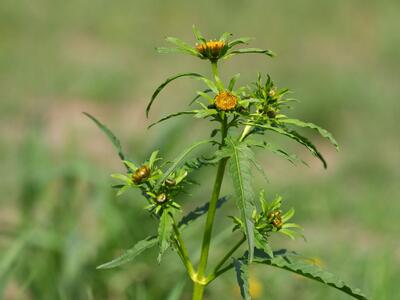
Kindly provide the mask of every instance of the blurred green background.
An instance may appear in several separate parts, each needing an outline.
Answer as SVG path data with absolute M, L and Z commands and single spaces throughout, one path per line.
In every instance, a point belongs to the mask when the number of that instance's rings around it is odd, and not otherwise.
M 151 250 L 130 265 L 119 269 L 99 271 L 94 268 L 156 230 L 156 226 L 143 211 L 144 202 L 138 193 L 130 192 L 118 198 L 110 187 L 112 181 L 108 174 L 123 170 L 112 147 L 103 135 L 81 112 L 88 111 L 106 123 L 121 139 L 130 156 L 138 161 L 144 160 L 152 149 L 160 148 L 163 157 L 172 158 L 193 140 L 204 138 L 211 127 L 209 123 L 187 118 L 171 121 L 148 131 L 146 126 L 164 114 L 184 109 L 198 84 L 189 80 L 178 81 L 163 92 L 148 121 L 143 114 L 146 104 L 155 87 L 167 77 L 177 72 L 194 71 L 209 75 L 209 64 L 194 58 L 178 55 L 158 55 L 153 48 L 164 44 L 165 35 L 173 35 L 194 43 L 190 27 L 195 23 L 209 38 L 215 38 L 225 31 L 233 32 L 235 36 L 255 36 L 254 46 L 270 48 L 279 55 L 273 59 L 255 55 L 237 57 L 221 64 L 221 74 L 225 80 L 237 72 L 242 73 L 241 84 L 254 80 L 256 72 L 270 73 L 278 86 L 290 88 L 301 102 L 291 115 L 319 124 L 333 132 L 342 147 L 339 153 L 318 137 L 314 140 L 327 158 L 329 166 L 327 172 L 301 148 L 290 143 L 286 146 L 310 162 L 310 168 L 302 166 L 295 167 L 267 153 L 258 153 L 270 181 L 257 180 L 255 186 L 264 187 L 268 195 L 283 194 L 287 207 L 296 206 L 296 222 L 304 225 L 307 242 L 276 239 L 275 248 L 288 247 L 309 256 L 376 299 L 399 299 L 400 261 L 399 221 L 400 209 L 400 143 L 399 139 L 400 95 L 400 2 L 395 0 L 367 1 L 356 0 L 318 1 L 244 1 L 234 0 L 212 1 L 155 1 L 1 0 L 0 5 L 0 172 L 0 293 L 3 299 L 167 299 L 172 286 L 185 284 L 182 299 L 190 299 L 191 286 L 180 279 L 184 275 L 174 253 L 169 253 L 159 267 L 156 262 L 156 250 Z M 345 294 L 278 270 L 257 266 L 252 269 L 252 283 L 255 299 L 349 299 Z M 206 299 L 240 299 L 232 271 L 208 288 Z M 197 176 L 205 184 L 192 190 L 193 198 L 184 205 L 190 209 L 208 200 L 214 170 L 207 168 Z M 231 202 L 218 217 L 214 254 L 230 244 L 227 215 L 235 210 Z M 183 236 L 194 241 L 190 246 L 193 257 L 197 257 L 198 239 L 203 219 Z M 228 179 L 223 192 L 231 192 Z

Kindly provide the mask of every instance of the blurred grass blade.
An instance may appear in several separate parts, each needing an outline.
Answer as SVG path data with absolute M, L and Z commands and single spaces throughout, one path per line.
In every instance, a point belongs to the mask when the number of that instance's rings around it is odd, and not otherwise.
M 236 272 L 237 282 L 239 286 L 241 295 L 243 299 L 247 300 L 251 300 L 250 291 L 249 292 L 248 272 L 248 266 L 242 260 L 238 260 L 234 258 L 234 267 Z
M 313 129 L 317 131 L 322 137 L 326 138 L 334 145 L 337 150 L 339 150 L 339 147 L 337 142 L 331 133 L 315 124 L 309 122 L 305 122 L 297 119 L 281 119 L 280 122 L 283 123 L 300 127 Z
M 109 139 L 117 151 L 120 158 L 123 163 L 129 172 L 129 166 L 127 166 L 125 162 L 126 158 L 125 154 L 124 153 L 120 142 L 118 138 L 114 135 L 112 131 L 92 115 L 86 112 L 83 112 L 84 116 L 85 115 L 93 121 Z
M 97 269 L 109 269 L 121 266 L 130 262 L 137 256 L 147 249 L 153 247 L 158 244 L 157 243 L 158 241 L 156 237 L 152 236 L 150 236 L 143 240 L 138 242 L 131 248 L 127 250 L 124 254 L 117 258 L 109 262 L 103 264 L 97 267 Z
M 170 174 L 174 172 L 177 168 L 183 164 L 186 157 L 196 148 L 204 144 L 209 143 L 213 140 L 203 140 L 192 145 L 184 151 L 176 158 L 171 166 L 163 175 L 158 181 L 155 187 L 155 190 L 158 190 L 162 183 L 167 179 Z
M 180 300 L 183 293 L 186 282 L 186 281 L 187 280 L 183 279 L 179 281 L 171 291 L 166 299 L 167 300 Z
M 149 113 L 149 112 L 154 101 L 158 95 L 165 87 L 167 85 L 171 82 L 181 77 L 203 77 L 203 76 L 197 73 L 181 73 L 174 76 L 168 78 L 157 88 L 153 94 L 149 103 L 147 106 L 146 111 L 146 117 L 148 117 Z
M 197 219 L 208 212 L 209 206 L 209 202 L 208 202 L 203 205 L 194 209 L 194 210 L 190 212 L 182 218 L 178 225 L 179 228 L 185 228 Z M 229 197 L 225 196 L 220 198 L 217 201 L 217 209 L 220 208 L 227 200 L 228 198 Z
M 337 289 L 357 299 L 364 300 L 370 299 L 362 293 L 359 289 L 352 288 L 336 276 L 322 269 L 318 266 L 309 262 L 302 256 L 283 250 L 274 253 L 276 257 L 272 258 L 260 250 L 256 250 L 254 258 L 254 262 L 256 263 L 268 265 L 292 272 L 304 277 L 317 281 Z
M 249 255 L 249 261 L 251 262 L 253 257 L 254 241 L 254 225 L 252 219 L 252 213 L 254 209 L 254 195 L 251 184 L 253 180 L 251 173 L 251 163 L 254 158 L 253 152 L 251 150 L 245 143 L 237 143 L 230 139 L 227 139 L 227 144 L 231 149 L 232 153 L 229 167 L 230 173 L 233 183 L 236 196 L 236 202 L 241 214 L 242 221 L 244 222 L 244 227 L 248 245 Z

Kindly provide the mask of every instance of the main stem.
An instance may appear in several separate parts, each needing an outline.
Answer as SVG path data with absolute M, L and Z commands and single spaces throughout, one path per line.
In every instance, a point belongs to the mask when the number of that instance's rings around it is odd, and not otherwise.
M 214 219 L 216 214 L 217 204 L 224 175 L 226 165 L 228 158 L 224 158 L 219 162 L 216 176 L 209 206 L 204 232 L 199 265 L 195 283 L 194 282 L 193 300 L 203 300 L 204 288 L 207 282 L 206 280 L 205 273 L 207 266 L 211 237 Z M 227 122 L 224 116 L 221 126 L 221 130 L 222 144 L 224 144 L 225 137 L 227 136 Z

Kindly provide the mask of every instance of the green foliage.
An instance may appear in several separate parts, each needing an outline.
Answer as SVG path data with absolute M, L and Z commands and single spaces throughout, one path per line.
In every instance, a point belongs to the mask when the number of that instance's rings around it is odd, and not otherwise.
M 113 174 L 112 177 L 123 182 L 117 186 L 119 195 L 131 188 L 139 188 L 148 203 L 147 210 L 154 219 L 158 220 L 158 228 L 157 235 L 141 241 L 120 257 L 98 268 L 110 268 L 128 263 L 146 249 L 158 244 L 159 248 L 158 263 L 166 251 L 171 247 L 177 252 L 187 272 L 188 277 L 194 282 L 193 300 L 202 300 L 205 286 L 231 268 L 235 268 L 239 286 L 243 299 L 250 299 L 247 266 L 253 261 L 259 264 L 265 264 L 284 269 L 321 282 L 341 290 L 358 299 L 366 299 L 358 290 L 354 290 L 332 275 L 300 260 L 293 254 L 278 252 L 274 253 L 270 238 L 273 233 L 282 234 L 294 239 L 301 229 L 299 225 L 290 222 L 295 212 L 293 208 L 284 213 L 281 207 L 283 199 L 279 196 L 268 202 L 261 190 L 257 206 L 252 185 L 253 180 L 252 167 L 256 167 L 264 176 L 263 169 L 256 159 L 252 147 L 265 149 L 294 163 L 301 160 L 286 151 L 264 140 L 265 133 L 271 131 L 291 139 L 304 146 L 327 167 L 326 160 L 311 141 L 297 132 L 293 127 L 313 129 L 329 141 L 338 149 L 338 143 L 328 131 L 312 123 L 288 117 L 284 113 L 294 99 L 287 98 L 288 89 L 278 89 L 268 74 L 264 82 L 260 73 L 252 84 L 234 88 L 240 75 L 236 74 L 230 80 L 226 89 L 218 73 L 218 61 L 240 54 L 258 53 L 273 56 L 273 51 L 256 48 L 231 49 L 237 45 L 247 43 L 249 39 L 245 38 L 229 41 L 231 34 L 227 32 L 222 35 L 219 40 L 207 41 L 196 27 L 192 28 L 198 44 L 193 47 L 177 38 L 167 37 L 167 42 L 172 43 L 174 48 L 158 48 L 159 53 L 180 52 L 211 61 L 212 79 L 193 72 L 178 74 L 166 79 L 154 92 L 146 109 L 147 116 L 157 96 L 171 82 L 181 77 L 187 77 L 202 81 L 206 85 L 206 89 L 198 91 L 191 104 L 196 103 L 200 108 L 171 114 L 150 125 L 150 127 L 177 116 L 190 115 L 198 119 L 205 119 L 219 123 L 220 128 L 213 129 L 210 135 L 212 139 L 199 141 L 188 147 L 172 162 L 164 162 L 156 149 L 140 167 L 125 159 L 119 142 L 109 129 L 91 116 L 87 114 L 106 134 L 110 138 L 128 169 L 128 174 Z M 245 235 L 232 249 L 228 251 L 210 274 L 206 274 L 212 229 L 216 211 L 227 199 L 219 197 L 226 166 L 228 165 L 240 217 L 231 216 L 234 223 L 233 231 L 239 230 Z M 203 166 L 218 164 L 216 176 L 210 202 L 196 209 L 183 217 L 178 224 L 175 220 L 177 213 L 184 210 L 177 196 L 185 190 L 188 181 L 189 172 L 194 172 Z M 199 265 L 196 271 L 180 232 L 206 213 L 207 217 L 204 231 Z M 213 147 L 213 153 L 210 158 L 198 157 L 194 160 L 189 160 L 188 156 L 198 147 L 207 144 Z M 234 253 L 247 240 L 247 252 L 241 259 L 234 259 Z M 233 262 L 224 267 L 229 258 L 233 258 Z M 219 135 L 220 141 L 213 140 Z
M 353 288 L 331 273 L 325 271 L 316 265 L 309 262 L 303 257 L 285 250 L 276 252 L 273 258 L 262 252 L 256 251 L 254 259 L 255 263 L 268 265 L 292 272 L 304 277 L 317 281 L 337 289 L 357 299 L 364 300 L 369 299 L 358 289 Z
M 248 272 L 248 267 L 246 263 L 245 262 L 240 260 L 234 259 L 234 266 L 236 273 L 237 281 L 240 288 L 241 295 L 243 299 L 247 300 L 251 300 L 250 291 L 249 292 Z
M 112 261 L 102 264 L 101 265 L 96 268 L 98 269 L 109 269 L 121 266 L 126 264 L 132 261 L 139 255 L 144 251 L 149 248 L 156 246 L 158 241 L 155 237 L 152 236 L 136 243 L 133 247 L 129 249 L 122 255 L 117 258 L 112 260 Z
M 230 165 L 229 169 L 236 195 L 236 203 L 240 211 L 247 239 L 249 252 L 249 260 L 251 261 L 253 257 L 254 241 L 254 226 L 252 218 L 252 213 L 254 209 L 254 194 L 251 185 L 252 180 L 251 169 L 251 163 L 254 159 L 254 155 L 249 147 L 244 143 L 237 143 L 227 138 L 227 145 L 231 153 Z

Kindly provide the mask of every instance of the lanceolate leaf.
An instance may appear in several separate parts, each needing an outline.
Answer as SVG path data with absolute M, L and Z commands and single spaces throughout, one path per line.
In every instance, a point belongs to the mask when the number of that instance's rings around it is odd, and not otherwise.
M 173 228 L 173 219 L 168 210 L 164 210 L 160 218 L 160 220 L 158 230 L 158 235 L 159 253 L 158 260 L 160 263 L 163 253 L 169 248 L 170 242 L 170 238 Z
M 148 117 L 149 112 L 154 101 L 158 95 L 164 88 L 167 85 L 171 82 L 181 77 L 204 77 L 200 74 L 196 73 L 181 73 L 174 76 L 168 78 L 157 88 L 153 94 L 149 103 L 146 109 L 146 116 Z
M 112 132 L 112 131 L 103 124 L 93 116 L 89 113 L 83 112 L 84 116 L 85 115 L 93 121 L 103 132 L 108 138 L 111 142 L 117 151 L 120 158 L 123 162 L 129 172 L 129 168 L 124 161 L 126 160 L 125 153 L 124 155 L 123 150 L 121 144 L 119 140 Z
M 271 50 L 255 48 L 244 48 L 235 50 L 229 52 L 228 56 L 230 56 L 238 54 L 255 53 L 264 54 L 270 56 L 270 57 L 274 57 L 275 55 Z
M 241 260 L 234 259 L 234 266 L 236 273 L 237 280 L 240 290 L 242 298 L 246 300 L 251 300 L 250 291 L 249 292 L 248 272 L 248 267 L 246 263 Z
M 241 213 L 241 217 L 244 223 L 244 227 L 247 239 L 249 252 L 249 261 L 251 261 L 253 257 L 254 241 L 254 225 L 252 219 L 252 213 L 254 209 L 254 194 L 251 185 L 253 179 L 251 173 L 251 164 L 254 159 L 254 155 L 250 148 L 245 143 L 237 143 L 230 139 L 226 139 L 228 145 L 232 150 L 232 154 L 229 168 L 233 183 L 237 199 L 236 203 Z
M 281 119 L 280 122 L 301 127 L 313 129 L 317 131 L 323 137 L 328 139 L 336 148 L 338 151 L 339 147 L 337 142 L 334 138 L 331 133 L 315 124 L 308 122 L 304 122 L 300 120 L 296 119 Z
M 283 250 L 276 252 L 274 258 L 272 258 L 263 252 L 258 250 L 256 250 L 254 258 L 254 262 L 256 263 L 268 265 L 289 271 L 305 277 L 322 283 L 337 289 L 357 299 L 364 300 L 368 300 L 368 298 L 358 289 L 353 288 L 341 280 L 336 276 L 305 260 L 304 257 Z
M 124 265 L 130 262 L 137 256 L 147 249 L 156 246 L 158 241 L 156 237 L 152 236 L 153 237 L 148 237 L 145 239 L 136 243 L 133 247 L 127 250 L 124 254 L 117 258 L 109 262 L 103 264 L 97 267 L 97 269 L 107 269 L 114 268 L 119 266 Z
M 194 209 L 194 210 L 184 216 L 178 224 L 178 227 L 183 229 L 189 225 L 197 219 L 208 212 L 209 206 L 209 202 L 208 202 L 203 205 Z M 227 201 L 228 197 L 224 195 L 224 197 L 219 198 L 217 202 L 217 209 L 219 208 Z
M 171 173 L 172 173 L 180 166 L 184 163 L 185 159 L 190 152 L 191 152 L 196 148 L 201 145 L 212 142 L 210 141 L 212 140 L 203 140 L 205 141 L 201 141 L 194 144 L 184 151 L 175 159 L 173 163 L 170 167 L 159 180 L 155 186 L 155 190 L 157 190 L 161 185 L 168 177 Z
M 162 122 L 172 118 L 175 117 L 183 115 L 195 114 L 198 112 L 194 111 L 183 111 L 185 112 L 180 112 L 171 114 L 164 117 L 156 122 L 155 122 L 148 126 L 148 130 L 149 129 L 154 126 Z
M 280 127 L 276 127 L 266 124 L 250 124 L 250 125 L 266 129 L 266 130 L 270 130 L 275 132 L 286 136 L 296 141 L 304 146 L 316 157 L 323 163 L 324 168 L 327 168 L 327 164 L 323 156 L 322 155 L 312 143 L 306 138 L 300 135 L 300 134 L 293 130 L 287 129 L 289 128 Z

